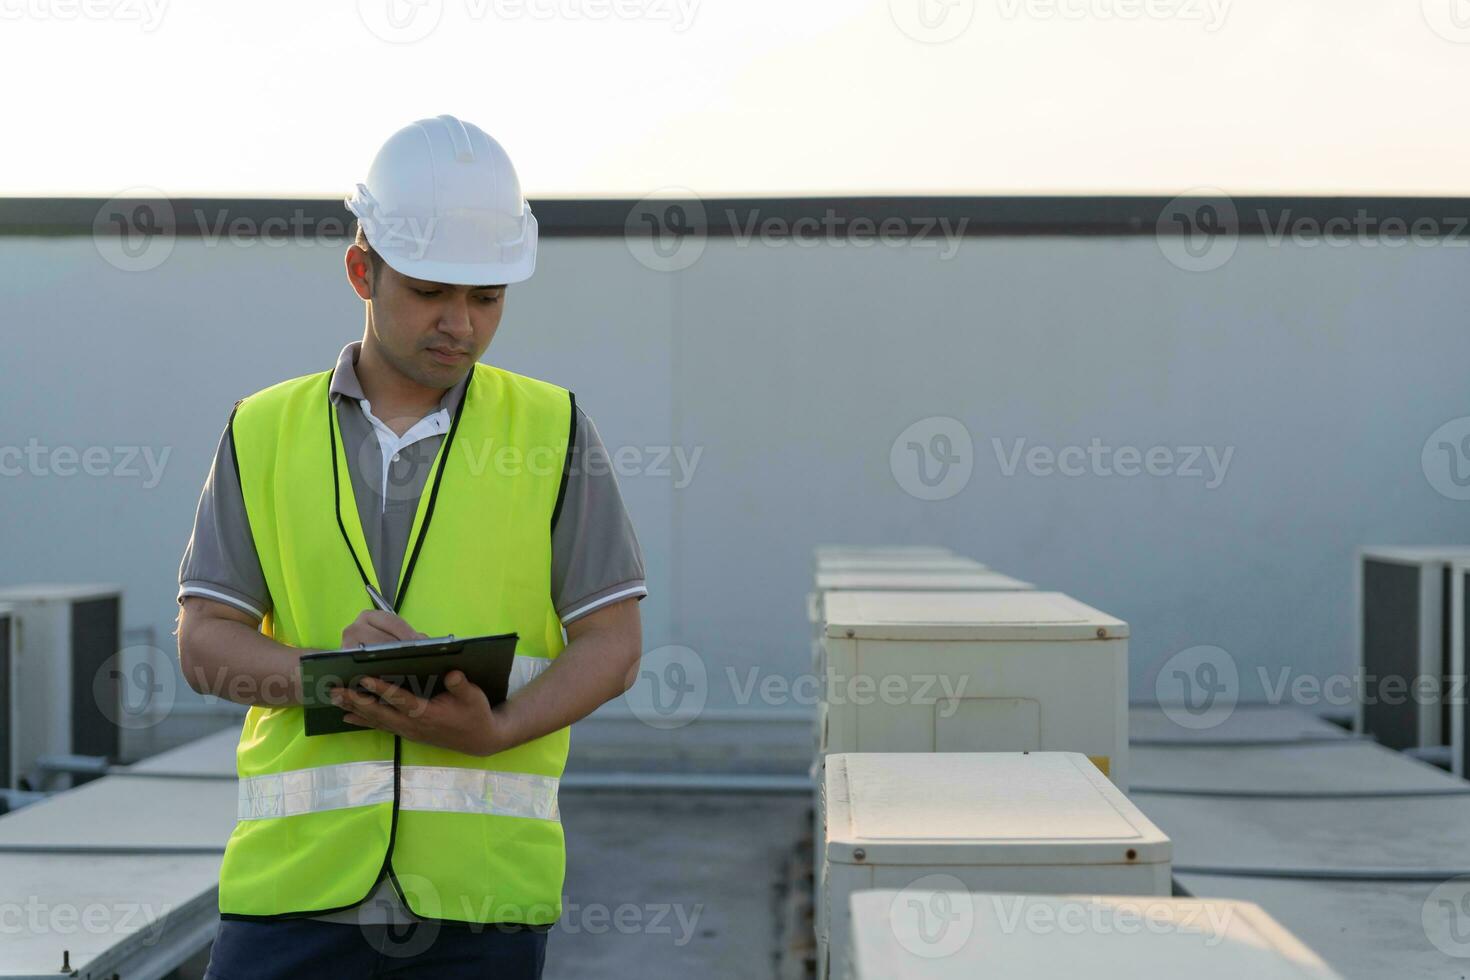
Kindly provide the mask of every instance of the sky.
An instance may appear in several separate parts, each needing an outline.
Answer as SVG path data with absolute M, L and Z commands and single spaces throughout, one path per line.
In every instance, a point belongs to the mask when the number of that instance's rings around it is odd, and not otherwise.
M 478 124 L 505 145 L 531 198 L 837 194 L 1176 194 L 1216 187 L 1228 193 L 1470 195 L 1470 0 L 628 0 L 253 0 L 0 0 L 0 132 L 6 142 L 0 196 L 340 196 L 363 178 L 377 146 L 403 124 L 448 111 Z

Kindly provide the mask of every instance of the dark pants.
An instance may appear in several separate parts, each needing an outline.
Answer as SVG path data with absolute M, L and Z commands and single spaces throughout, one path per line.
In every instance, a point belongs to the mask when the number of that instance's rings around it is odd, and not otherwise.
M 299 978 L 392 980 L 396 978 L 442 978 L 446 980 L 539 980 L 543 969 L 547 931 L 543 929 L 488 925 L 477 928 L 421 922 L 403 926 L 357 925 L 302 919 L 268 921 L 220 920 L 205 980 L 293 980 Z

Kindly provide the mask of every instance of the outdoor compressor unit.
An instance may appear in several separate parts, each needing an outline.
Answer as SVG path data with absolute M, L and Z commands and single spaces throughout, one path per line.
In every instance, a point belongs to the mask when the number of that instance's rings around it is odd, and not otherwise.
M 910 567 L 896 567 L 840 570 L 827 568 L 818 569 L 814 579 L 814 591 L 808 596 L 808 616 L 811 623 L 818 624 L 824 619 L 823 600 L 828 593 L 859 591 L 1010 591 L 1035 589 L 1034 585 L 981 566 L 973 568 L 952 566 L 938 568 L 917 565 Z
M 1437 694 L 1450 680 L 1450 568 L 1455 560 L 1470 560 L 1470 545 L 1361 548 L 1356 569 L 1356 621 L 1359 675 L 1355 730 L 1372 736 L 1384 745 L 1399 750 L 1443 746 L 1449 743 L 1451 705 Z
M 1058 592 L 996 591 L 992 592 L 841 592 L 827 594 L 823 636 L 824 684 L 819 710 L 819 756 L 839 752 L 941 752 L 1062 751 L 1083 753 L 1121 788 L 1127 790 L 1127 712 L 1128 624 Z
M 982 894 L 911 889 L 866 891 L 851 900 L 852 931 L 851 976 L 854 980 L 891 980 L 909 978 L 968 980 L 978 977 L 1068 977 L 1125 980 L 1144 977 L 1197 978 L 1201 980 L 1342 980 L 1321 958 L 1255 903 L 1209 898 L 1140 898 L 1132 896 Z
M 119 687 L 117 675 L 106 667 L 120 649 L 121 592 L 117 587 L 104 585 L 33 585 L 0 589 L 0 603 L 10 608 L 14 628 L 9 653 L 12 710 L 7 732 L 10 744 L 7 786 L 19 789 L 38 789 L 27 781 L 36 775 L 36 764 L 42 756 L 77 755 L 103 757 L 115 762 L 119 755 Z M 73 777 L 74 784 L 93 777 Z
M 1019 753 L 853 753 L 828 756 L 824 786 L 823 850 L 816 891 L 818 979 L 848 977 L 846 960 L 852 941 L 850 897 L 861 890 L 921 887 L 937 873 L 968 892 L 1068 893 L 1167 896 L 1171 894 L 1171 841 L 1082 754 L 1053 752 Z

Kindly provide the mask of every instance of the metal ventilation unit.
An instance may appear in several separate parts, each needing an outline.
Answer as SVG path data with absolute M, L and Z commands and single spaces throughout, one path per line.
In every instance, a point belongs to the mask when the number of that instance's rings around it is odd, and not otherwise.
M 0 790 L 14 787 L 17 763 L 14 730 L 16 720 L 13 676 L 14 650 L 14 618 L 12 608 L 6 605 L 0 605 Z M 6 808 L 0 804 L 0 813 Z
M 1470 599 L 1470 558 L 1455 561 L 1450 568 L 1450 593 L 1449 604 L 1451 621 L 1449 686 L 1446 690 L 1446 699 L 1450 706 L 1449 736 L 1450 768 L 1454 775 L 1463 778 L 1470 776 L 1470 710 L 1466 703 L 1470 681 L 1470 630 L 1466 630 L 1467 603 Z
M 1448 688 L 1450 672 L 1450 592 L 1451 564 L 1457 560 L 1470 560 L 1470 546 L 1416 546 L 1412 547 L 1372 547 L 1361 549 L 1356 567 L 1356 617 L 1359 677 L 1355 730 L 1371 735 L 1384 745 L 1400 750 L 1446 746 L 1451 723 L 1449 702 L 1437 693 Z
M 0 589 L 0 603 L 12 610 L 13 630 L 8 651 L 11 716 L 3 738 L 9 742 L 4 785 L 17 789 L 38 789 L 38 764 L 43 758 L 70 755 L 100 757 L 116 763 L 119 755 L 119 688 L 117 672 L 108 668 L 121 644 L 121 591 L 114 585 L 30 585 Z M 74 783 L 91 777 L 75 776 Z

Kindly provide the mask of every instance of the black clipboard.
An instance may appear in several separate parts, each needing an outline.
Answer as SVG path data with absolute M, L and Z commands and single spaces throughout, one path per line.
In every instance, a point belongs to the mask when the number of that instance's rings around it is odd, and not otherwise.
M 357 688 L 357 681 L 366 676 L 382 678 L 427 699 L 445 690 L 444 675 L 457 668 L 484 692 L 492 707 L 505 701 L 519 634 L 510 633 L 469 638 L 443 637 L 369 645 L 303 654 L 299 659 L 302 682 L 305 733 L 309 736 L 370 730 L 344 721 L 346 711 L 329 700 L 332 687 Z

